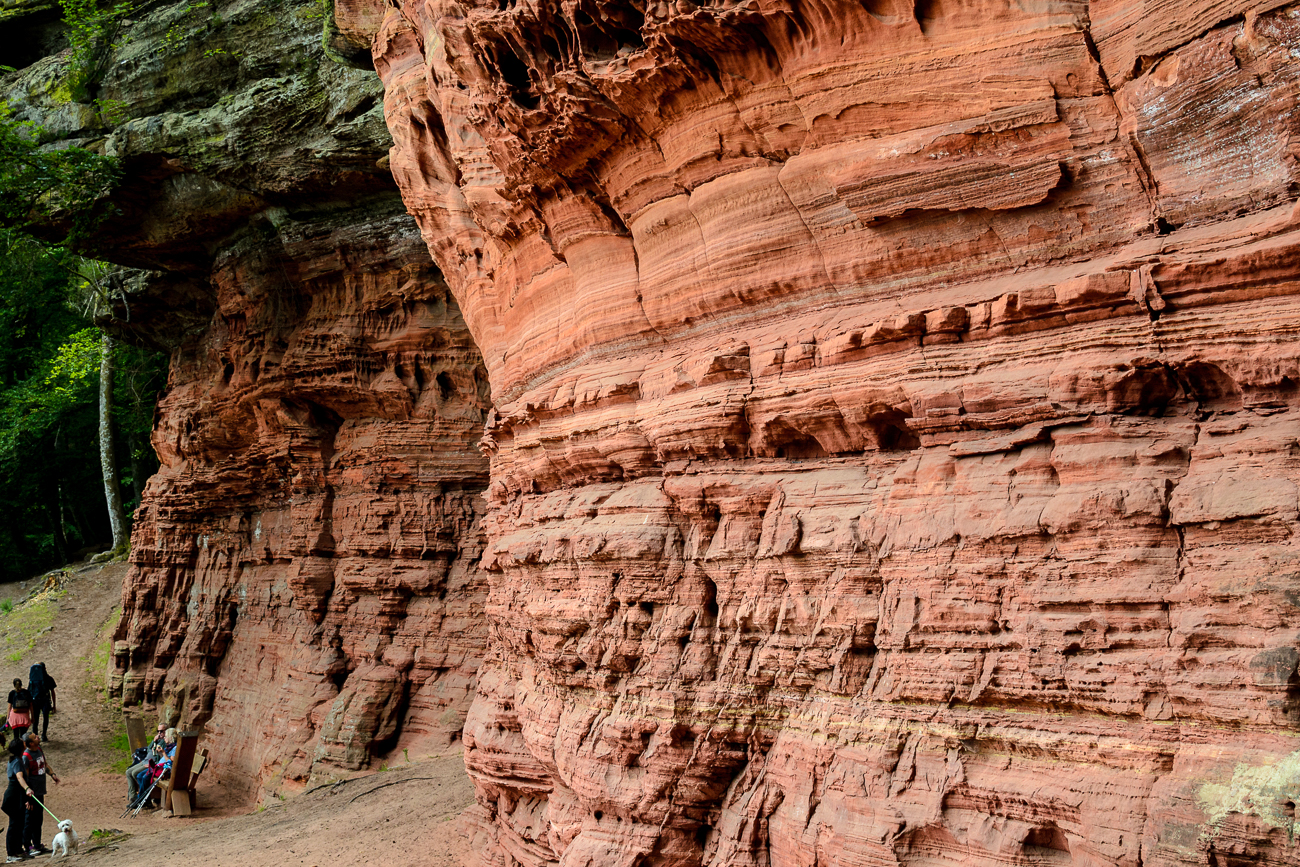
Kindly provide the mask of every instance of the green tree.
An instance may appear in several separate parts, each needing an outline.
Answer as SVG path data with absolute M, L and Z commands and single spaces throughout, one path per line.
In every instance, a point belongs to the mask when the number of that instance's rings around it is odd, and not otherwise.
M 32 123 L 17 121 L 8 105 L 0 102 L 0 228 L 15 229 L 49 241 L 60 240 L 63 246 L 78 247 L 86 244 L 95 226 L 107 216 L 109 206 L 106 197 L 121 175 L 115 159 L 80 148 L 47 149 L 40 146 L 41 130 Z
M 54 150 L 41 147 L 39 129 L 14 120 L 8 109 L 0 104 L 0 507 L 5 508 L 10 557 L 0 561 L 0 580 L 22 577 L 66 561 L 84 545 L 119 544 L 126 534 L 120 502 L 112 521 L 108 505 L 123 494 L 114 461 L 102 462 L 101 454 L 131 453 L 135 470 L 127 485 L 136 501 L 145 475 L 154 468 L 149 455 L 137 455 L 141 415 L 152 418 L 153 398 L 162 382 L 160 358 L 109 341 L 87 321 L 84 300 L 88 285 L 102 285 L 103 265 L 81 258 L 73 249 L 88 247 L 98 221 L 107 213 L 103 199 L 117 180 L 115 161 L 77 148 Z M 131 398 L 126 407 L 115 407 L 110 397 L 124 378 Z M 114 429 L 130 431 L 124 443 Z

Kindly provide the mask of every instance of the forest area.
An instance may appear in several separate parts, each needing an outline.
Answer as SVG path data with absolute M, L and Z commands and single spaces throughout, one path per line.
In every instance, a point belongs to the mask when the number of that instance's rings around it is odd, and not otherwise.
M 166 376 L 166 357 L 153 349 L 123 344 L 102 328 L 110 320 L 117 270 L 95 258 L 94 229 L 113 214 L 105 199 L 119 177 L 114 159 L 77 148 L 47 149 L 40 128 L 16 119 L 0 105 L 0 510 L 5 516 L 0 533 L 8 555 L 0 559 L 0 581 L 18 580 L 73 560 L 91 550 L 125 552 L 131 514 L 157 462 L 149 442 L 154 407 Z

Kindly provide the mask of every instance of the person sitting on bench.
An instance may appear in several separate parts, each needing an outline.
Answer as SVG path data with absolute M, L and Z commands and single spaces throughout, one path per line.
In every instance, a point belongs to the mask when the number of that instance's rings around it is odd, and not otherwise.
M 134 803 L 139 795 L 139 776 L 162 758 L 165 753 L 166 744 L 165 735 L 167 728 L 164 724 L 159 724 L 155 738 L 145 749 L 145 756 L 129 767 L 126 773 L 129 794 L 128 803 Z

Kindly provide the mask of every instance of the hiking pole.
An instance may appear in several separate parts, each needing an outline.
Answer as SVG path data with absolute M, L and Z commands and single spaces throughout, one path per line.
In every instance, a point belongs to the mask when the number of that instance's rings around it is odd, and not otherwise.
M 138 804 L 140 804 L 144 793 L 142 789 L 135 797 L 130 800 L 127 807 L 123 813 L 119 818 L 126 818 Z
M 147 790 L 141 790 L 128 804 L 125 810 L 119 818 L 125 818 L 132 814 L 133 810 L 138 812 L 138 808 L 142 806 L 145 801 L 146 796 L 152 793 L 152 787 Z
M 135 806 L 134 809 L 129 811 L 133 817 L 137 816 L 143 808 L 145 804 L 149 803 L 150 797 L 158 783 L 157 777 L 152 783 L 144 795 Z

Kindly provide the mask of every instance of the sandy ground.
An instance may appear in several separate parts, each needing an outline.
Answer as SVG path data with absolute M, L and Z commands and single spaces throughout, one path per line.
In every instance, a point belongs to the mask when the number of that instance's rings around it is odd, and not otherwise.
M 244 792 L 227 791 L 220 783 L 200 778 L 197 810 L 191 818 L 172 818 L 161 812 L 142 811 L 138 817 L 121 817 L 126 805 L 126 778 L 106 770 L 119 757 L 110 744 L 120 716 L 100 695 L 103 673 L 91 670 L 94 650 L 116 617 L 126 565 L 115 564 L 103 567 L 71 566 L 63 585 L 67 592 L 59 601 L 53 629 L 41 634 L 21 660 L 0 659 L 0 684 L 21 676 L 25 684 L 30 663 L 43 661 L 58 683 L 58 712 L 52 716 L 45 748 L 49 764 L 63 782 L 50 785 L 46 803 L 58 817 L 71 819 L 83 843 L 78 859 L 106 865 L 245 865 L 249 867 L 334 864 L 462 867 L 466 853 L 466 842 L 456 833 L 456 818 L 473 800 L 460 756 L 419 761 L 337 783 L 257 810 Z M 22 601 L 39 582 L 0 585 L 0 600 Z M 46 816 L 44 841 L 48 846 L 57 828 Z M 0 614 L 0 633 L 6 626 Z

